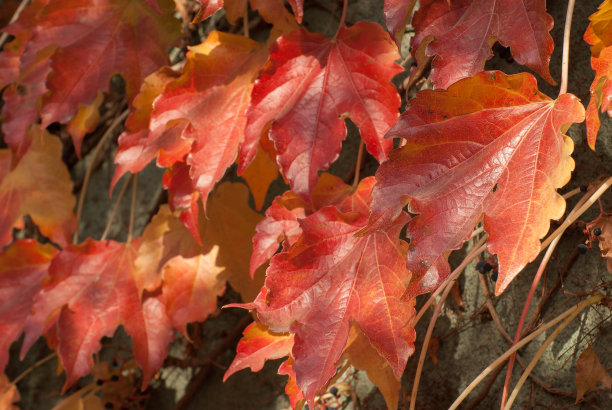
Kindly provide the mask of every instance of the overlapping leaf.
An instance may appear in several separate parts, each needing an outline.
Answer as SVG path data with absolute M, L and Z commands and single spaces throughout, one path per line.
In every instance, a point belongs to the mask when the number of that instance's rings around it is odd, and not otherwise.
M 600 125 L 599 112 L 606 113 L 612 117 L 612 0 L 607 0 L 599 6 L 599 11 L 590 16 L 591 22 L 583 38 L 591 45 L 592 58 L 591 56 L 591 65 L 595 73 L 595 77 L 591 85 L 590 91 L 591 96 L 586 113 L 587 139 L 590 147 L 594 149 Z
M 419 280 L 411 291 L 415 294 L 434 289 L 449 271 L 444 259 L 448 250 L 457 249 L 469 236 L 476 223 L 484 216 L 484 228 L 489 233 L 488 250 L 498 255 L 500 272 L 495 292 L 501 293 L 524 266 L 539 254 L 540 240 L 549 229 L 549 220 L 561 217 L 565 208 L 565 200 L 555 191 L 569 180 L 574 163 L 570 156 L 573 149 L 572 140 L 562 134 L 572 122 L 582 122 L 585 110 L 574 95 L 564 94 L 554 101 L 537 91 L 536 79 L 528 74 L 507 76 L 499 72 L 483 72 L 471 78 L 463 80 L 444 90 L 420 92 L 390 132 L 388 136 L 408 138 L 406 145 L 390 153 L 390 159 L 378 169 L 376 176 L 378 182 L 372 195 L 374 219 L 391 221 L 406 204 L 410 213 L 420 214 L 409 224 L 410 249 L 407 265 Z
M 43 281 L 47 276 L 50 262 L 57 250 L 50 245 L 42 245 L 33 240 L 18 240 L 0 254 L 0 335 L 0 375 L 9 361 L 9 348 L 11 343 L 19 338 L 23 330 L 24 325 L 32 307 L 34 297 L 42 287 Z M 3 387 L 0 383 L 0 398 Z
M 399 58 L 396 47 L 387 33 L 374 23 L 361 22 L 348 29 L 341 28 L 336 38 L 332 39 L 300 29 L 277 39 L 265 70 L 254 85 L 252 101 L 247 113 L 248 120 L 245 135 L 246 140 L 241 149 L 242 162 L 241 172 L 254 157 L 261 134 L 269 132 L 278 152 L 277 161 L 294 191 L 308 201 L 317 180 L 318 171 L 328 167 L 337 157 L 346 134 L 344 118 L 349 117 L 359 127 L 367 148 L 379 161 L 384 161 L 392 143 L 383 139 L 384 134 L 397 119 L 400 98 L 390 79 L 403 70 L 394 61 Z
M 141 290 L 137 286 L 139 273 L 134 266 L 138 243 L 123 244 L 112 241 L 97 242 L 89 239 L 82 244 L 66 246 L 53 260 L 49 269 L 50 281 L 44 285 L 43 290 L 36 296 L 33 311 L 25 326 L 26 336 L 22 351 L 27 350 L 42 333 L 56 325 L 58 344 L 57 350 L 66 373 L 65 388 L 90 372 L 93 365 L 92 355 L 101 348 L 100 339 L 104 336 L 111 337 L 121 323 L 132 338 L 135 361 L 143 370 L 143 387 L 147 385 L 154 373 L 163 363 L 173 334 L 164 304 L 154 297 L 141 299 Z
M 99 90 L 108 91 L 111 76 L 118 73 L 125 79 L 128 98 L 132 99 L 138 90 L 143 79 L 168 61 L 167 49 L 179 36 L 180 24 L 172 17 L 173 5 L 170 0 L 148 1 L 110 0 L 94 3 L 87 0 L 65 0 L 59 1 L 37 0 L 17 21 L 4 30 L 18 37 L 24 32 L 28 33 L 20 60 L 20 71 L 32 70 L 39 63 L 42 67 L 33 71 L 40 73 L 34 81 L 19 81 L 19 85 L 29 87 L 17 89 L 23 92 L 22 98 L 32 107 L 39 109 L 43 127 L 55 121 L 66 123 L 74 117 L 80 104 L 87 105 L 93 102 Z M 0 60 L 14 58 L 10 53 L 1 53 Z M 48 57 L 41 60 L 41 51 Z
M 258 223 L 256 233 L 253 237 L 253 252 L 250 263 L 250 275 L 254 274 L 255 270 L 271 258 L 278 249 L 280 243 L 286 241 L 286 245 L 291 245 L 301 236 L 302 231 L 298 221 L 316 210 L 328 205 L 337 205 L 341 210 L 352 209 L 354 205 L 350 199 L 344 203 L 347 198 L 351 198 L 353 191 L 352 187 L 344 183 L 340 178 L 324 172 L 320 177 L 313 191 L 312 198 L 312 206 L 308 204 L 292 191 L 288 191 L 277 197 L 266 211 L 265 218 Z
M 347 343 L 350 325 L 354 320 L 376 351 L 388 362 L 397 378 L 403 372 L 408 356 L 413 352 L 414 330 L 404 325 L 414 313 L 413 303 L 399 303 L 411 274 L 404 267 L 407 244 L 399 239 L 399 231 L 407 221 L 407 215 L 401 216 L 390 228 L 362 236 L 354 236 L 368 223 L 368 210 L 362 205 L 368 203 L 374 179 L 368 178 L 362 181 L 350 202 L 355 205 L 344 210 L 328 206 L 299 221 L 304 234 L 291 247 L 272 258 L 264 287 L 254 303 L 249 306 L 257 309 L 260 318 L 272 331 L 295 333 L 295 342 L 292 352 L 295 359 L 293 366 L 298 384 L 307 400 L 312 402 L 315 394 L 336 372 L 336 364 Z
M 240 145 L 244 138 L 244 127 L 246 123 L 245 110 L 250 98 L 252 84 L 267 56 L 267 51 L 263 46 L 244 37 L 215 31 L 200 46 L 191 47 L 183 74 L 174 81 L 169 81 L 169 76 L 164 72 L 156 74 L 141 90 L 142 100 L 136 100 L 142 106 L 155 99 L 146 129 L 141 127 L 147 110 L 140 109 L 135 126 L 121 136 L 115 161 L 118 165 L 113 183 L 126 171 L 137 172 L 157 155 L 159 166 L 169 166 L 181 160 L 184 155 L 195 190 L 199 192 L 205 205 L 209 193 L 235 159 Z
M 72 182 L 67 169 L 62 160 L 62 144 L 58 139 L 37 127 L 31 127 L 29 135 L 32 144 L 25 154 L 16 164 L 12 164 L 9 150 L 0 150 L 0 219 L 0 247 L 10 243 L 13 227 L 23 227 L 22 219 L 23 215 L 29 215 L 38 226 L 42 234 L 48 237 L 56 243 L 62 245 L 68 244 L 76 226 L 76 221 L 73 211 L 75 199 L 72 193 Z
M 512 0 L 429 0 L 421 1 L 419 10 L 415 13 L 412 23 L 416 31 L 411 43 L 413 56 L 419 54 L 419 48 L 424 47 L 426 56 L 437 56 L 433 59 L 431 78 L 436 88 L 446 88 L 460 79 L 472 76 L 483 69 L 485 61 L 492 56 L 491 47 L 496 40 L 503 45 L 511 48 L 512 55 L 516 61 L 529 67 L 539 74 L 548 82 L 555 83 L 550 75 L 548 66 L 554 45 L 549 33 L 553 26 L 553 18 L 546 13 L 545 0 L 531 0 L 520 2 Z

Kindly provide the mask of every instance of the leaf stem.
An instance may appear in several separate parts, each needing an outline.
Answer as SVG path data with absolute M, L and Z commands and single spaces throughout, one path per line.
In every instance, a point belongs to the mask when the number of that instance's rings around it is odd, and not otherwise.
M 561 238 L 562 233 L 553 239 L 550 246 L 548 247 L 536 273 L 524 304 L 515 335 L 513 344 L 516 344 L 520 339 L 529 308 L 534 295 L 543 273 L 546 269 L 548 262 Z M 507 370 L 502 395 L 501 406 L 502 410 L 505 406 L 511 378 L 514 363 L 516 356 L 514 352 L 510 357 Z
M 332 41 L 335 41 L 340 32 L 344 26 L 345 22 L 348 5 L 348 0 L 343 0 L 343 6 L 338 28 L 336 32 L 333 37 Z
M 245 8 L 243 18 L 243 24 L 244 36 L 248 38 L 249 38 L 249 28 L 248 9 L 249 7 L 248 2 L 245 1 Z
M 359 183 L 360 171 L 363 159 L 364 143 L 365 142 L 361 141 L 359 146 L 355 169 L 354 177 L 352 185 L 353 188 L 356 188 Z
M 122 123 L 129 113 L 129 110 L 126 110 L 114 120 L 99 141 L 91 155 L 91 161 L 86 171 L 82 186 L 76 213 L 77 226 L 72 241 L 75 245 L 78 242 L 79 227 L 83 209 L 84 202 L 89 182 L 98 156 L 106 142 L 116 128 L 118 126 Z
M 486 250 L 486 246 L 485 242 L 489 235 L 485 235 L 474 247 L 475 249 L 466 256 L 461 263 L 449 276 L 431 295 L 425 304 L 421 308 L 413 320 L 409 322 L 409 327 L 414 327 L 430 306 L 438 295 L 445 289 L 446 285 L 455 280 L 463 271 L 468 264 L 476 257 Z
M 119 194 L 112 210 L 111 216 L 110 216 L 104 231 L 99 241 L 104 241 L 109 233 L 113 221 L 115 217 L 121 201 L 126 191 L 128 186 L 131 181 L 133 175 L 130 174 L 127 178 Z
M 543 325 L 538 329 L 524 338 L 515 345 L 510 348 L 482 371 L 461 394 L 450 407 L 449 410 L 453 410 L 456 409 L 475 387 L 490 373 L 494 370 L 512 354 L 517 351 L 525 345 L 545 331 L 554 326 L 569 316 L 575 314 L 576 315 L 586 307 L 598 302 L 604 297 L 600 294 L 596 294 L 570 308 L 549 322 Z
M 58 355 L 54 352 L 47 356 L 33 364 L 33 365 L 29 367 L 15 378 L 11 383 L 15 385 L 18 383 L 31 372 L 35 369 Z
M 434 328 L 440 313 L 442 307 L 455 282 L 453 279 L 452 281 L 448 282 L 440 299 L 436 305 L 431 319 L 422 345 L 418 363 L 413 383 L 410 402 L 410 410 L 414 410 L 416 405 L 416 400 L 418 392 L 418 389 L 425 359 L 427 355 L 428 348 Z
M 135 174 L 133 179 L 132 190 L 132 194 L 130 212 L 129 227 L 128 232 L 127 243 L 130 243 L 132 239 L 135 211 L 137 194 L 138 182 L 138 174 Z
M 563 43 L 562 58 L 562 71 L 561 82 L 559 94 L 560 95 L 567 93 L 568 79 L 569 59 L 570 37 L 573 12 L 575 4 L 575 0 L 569 0 L 568 5 L 565 24 L 564 31 Z
M 534 357 L 524 371 L 511 394 L 506 405 L 503 410 L 510 410 L 511 407 L 525 381 L 535 366 L 550 344 L 559 334 L 580 312 L 580 310 L 576 310 L 561 323 L 544 342 L 540 348 L 539 348 Z
M 15 11 L 9 22 L 7 26 L 15 22 L 19 17 L 22 11 L 23 11 L 30 1 L 31 0 L 22 0 L 21 2 Z M 10 35 L 11 34 L 7 32 L 3 32 L 0 36 L 0 49 L 2 48 L 8 39 Z

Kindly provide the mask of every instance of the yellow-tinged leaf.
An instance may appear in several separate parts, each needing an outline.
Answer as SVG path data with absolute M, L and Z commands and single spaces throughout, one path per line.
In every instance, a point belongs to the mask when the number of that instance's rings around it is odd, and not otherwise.
M 597 12 L 589 16 L 590 24 L 585 35 L 585 40 L 591 44 L 591 52 L 594 57 L 598 57 L 603 48 L 612 45 L 612 0 L 605 0 L 599 7 Z
M 584 394 L 594 389 L 599 382 L 608 389 L 612 389 L 612 378 L 610 375 L 602 365 L 596 353 L 589 346 L 580 356 L 576 364 L 576 388 L 577 392 L 576 403 L 584 396 Z
M 278 167 L 274 160 L 270 158 L 270 157 L 264 149 L 260 146 L 255 157 L 249 166 L 242 175 L 249 187 L 254 198 L 255 206 L 256 210 L 261 210 L 264 203 L 267 192 L 270 185 L 278 176 Z
M 216 189 L 208 201 L 208 219 L 202 216 L 200 227 L 200 234 L 206 250 L 214 245 L 219 247 L 217 259 L 217 264 L 225 267 L 225 276 L 234 290 L 241 294 L 243 301 L 248 302 L 252 301 L 260 290 L 264 281 L 265 271 L 262 267 L 256 272 L 254 280 L 249 276 L 249 267 L 252 250 L 252 239 L 257 224 L 263 217 L 248 206 L 249 191 L 245 184 L 238 183 L 222 183 Z
M 16 386 L 10 382 L 5 374 L 0 374 L 0 409 L 5 410 L 19 410 L 19 407 L 14 405 L 16 403 L 20 400 L 20 396 Z
M 401 387 L 401 382 L 394 376 L 393 371 L 386 360 L 382 358 L 372 346 L 365 335 L 356 326 L 352 326 L 345 354 L 348 358 L 353 366 L 357 369 L 366 371 L 368 377 L 373 384 L 377 386 L 384 398 L 389 409 L 397 409 L 398 405 L 398 394 Z
M 22 219 L 23 215 L 29 215 L 38 226 L 42 234 L 61 246 L 67 245 L 76 227 L 76 220 L 73 210 L 75 203 L 75 199 L 72 193 L 73 184 L 68 171 L 62 160 L 62 145 L 60 140 L 37 127 L 30 127 L 31 145 L 26 153 L 0 181 L 0 247 L 5 245 L 11 241 L 12 227 L 23 227 Z M 0 151 L 0 176 L 6 169 L 6 151 Z
M 100 107 L 104 99 L 104 92 L 99 91 L 94 101 L 90 104 L 86 105 L 80 104 L 76 116 L 68 122 L 66 129 L 72 138 L 76 153 L 80 158 L 83 138 L 86 134 L 93 131 L 97 127 L 100 117 L 99 107 Z

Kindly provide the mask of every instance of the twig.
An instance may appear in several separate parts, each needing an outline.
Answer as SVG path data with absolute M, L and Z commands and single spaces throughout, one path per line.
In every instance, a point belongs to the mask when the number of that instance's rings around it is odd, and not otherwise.
M 12 382 L 12 384 L 16 385 L 18 383 L 32 371 L 43 364 L 55 357 L 58 355 L 55 352 L 50 354 L 42 359 L 41 359 L 28 368 L 16 377 Z
M 21 2 L 15 11 L 9 22 L 9 25 L 15 22 L 16 21 L 23 10 L 28 4 L 30 0 L 22 0 Z M 3 47 L 10 35 L 11 34 L 7 32 L 3 32 L 0 36 L 0 50 Z
M 338 28 L 336 32 L 333 37 L 332 41 L 336 42 L 337 37 L 344 26 L 345 22 L 347 9 L 348 5 L 348 0 L 343 0 L 343 6 Z
M 174 407 L 174 410 L 182 410 L 186 408 L 189 403 L 195 396 L 207 378 L 211 371 L 212 365 L 216 358 L 222 354 L 231 346 L 232 346 L 241 335 L 244 329 L 253 319 L 250 313 L 246 313 L 240 320 L 224 340 L 217 345 L 214 349 L 207 354 L 203 360 L 206 360 L 207 364 L 202 367 L 196 376 L 192 379 L 187 388 L 185 394 Z
M 525 301 L 523 308 L 516 331 L 513 344 L 517 343 L 521 336 L 523 328 L 531 302 L 541 278 L 554 251 L 561 238 L 562 233 L 555 237 L 551 244 L 547 249 L 545 254 L 539 266 Z M 513 354 L 510 357 L 507 370 L 502 395 L 501 406 L 502 410 L 505 406 L 512 373 L 515 357 L 517 355 Z
M 132 196 L 131 200 L 130 215 L 128 232 L 127 243 L 131 242 L 132 238 L 134 222 L 135 211 L 137 194 L 138 182 L 138 174 L 135 174 L 133 179 L 132 190 Z
M 571 26 L 575 1 L 576 0 L 569 0 L 568 5 L 564 30 L 563 44 L 562 59 L 562 70 L 561 83 L 560 88 L 559 95 L 565 94 L 567 92 L 568 80 L 569 56 L 570 40 Z
M 428 348 L 436 321 L 439 316 L 442 307 L 455 282 L 456 281 L 450 281 L 446 286 L 442 295 L 435 308 L 431 319 L 422 345 L 418 363 L 413 383 L 410 402 L 410 410 L 414 410 L 416 405 L 416 400 L 422 371 Z
M 490 373 L 498 366 L 506 360 L 507 360 L 510 355 L 517 351 L 532 340 L 570 315 L 578 313 L 588 306 L 599 302 L 604 297 L 600 294 L 596 294 L 568 309 L 551 321 L 543 325 L 538 329 L 524 338 L 498 358 L 480 373 L 460 395 L 450 407 L 449 409 L 452 410 L 456 409 L 476 386 Z
M 577 310 L 566 318 L 552 333 L 543 343 L 521 376 L 508 400 L 506 405 L 503 410 L 510 410 L 511 407 L 525 381 L 535 366 L 550 344 L 569 323 L 580 313 L 581 310 Z
M 463 271 L 468 264 L 476 257 L 486 249 L 486 245 L 484 244 L 488 236 L 485 235 L 474 247 L 475 249 L 468 254 L 457 268 L 450 274 L 430 296 L 426 303 L 421 308 L 413 320 L 408 322 L 409 327 L 414 327 L 430 306 L 438 295 L 443 291 L 448 283 L 455 280 Z
M 360 171 L 362 164 L 364 147 L 364 143 L 365 142 L 361 141 L 359 146 L 357 159 L 356 162 L 354 176 L 352 186 L 354 188 L 356 188 L 359 183 Z
M 82 214 L 83 207 L 89 181 L 92 173 L 98 156 L 107 139 L 112 135 L 116 127 L 122 123 L 129 113 L 129 110 L 126 110 L 114 120 L 99 141 L 91 155 L 91 161 L 86 171 L 82 186 L 76 213 L 77 227 L 73 236 L 73 242 L 74 244 L 78 243 L 79 226 Z
M 126 179 L 124 184 L 119 194 L 112 210 L 111 215 L 108 220 L 104 231 L 99 241 L 104 241 L 109 232 L 118 209 L 121 201 L 130 182 L 132 178 L 131 173 Z

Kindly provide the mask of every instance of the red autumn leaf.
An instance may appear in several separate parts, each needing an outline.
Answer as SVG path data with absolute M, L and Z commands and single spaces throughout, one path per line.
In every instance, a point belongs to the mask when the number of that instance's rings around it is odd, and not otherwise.
M 595 149 L 595 144 L 600 126 L 599 112 L 606 113 L 612 117 L 612 34 L 612 1 L 608 0 L 601 4 L 598 11 L 590 16 L 591 22 L 584 36 L 585 41 L 591 45 L 591 65 L 596 74 L 590 89 L 590 93 L 591 97 L 587 108 L 586 115 L 587 141 L 591 149 Z
M 224 5 L 223 0 L 197 0 L 200 4 L 200 9 L 197 14 L 193 19 L 193 23 L 198 23 L 205 20 L 211 16 L 217 11 L 221 9 Z
M 394 62 L 400 57 L 395 46 L 387 33 L 377 23 L 361 22 L 348 29 L 341 28 L 336 39 L 327 38 L 320 34 L 311 33 L 302 28 L 277 39 L 265 70 L 255 84 L 251 103 L 247 112 L 248 123 L 245 132 L 245 142 L 241 149 L 241 173 L 254 157 L 262 132 L 268 132 L 278 151 L 277 161 L 294 191 L 308 201 L 317 180 L 318 172 L 326 168 L 337 158 L 346 133 L 344 118 L 349 117 L 359 127 L 367 148 L 379 161 L 383 161 L 392 147 L 391 141 L 383 140 L 384 134 L 396 120 L 401 99 L 390 80 L 403 69 Z
M 42 287 L 43 281 L 48 275 L 48 268 L 50 261 L 58 251 L 50 245 L 42 245 L 33 240 L 18 240 L 0 254 L 0 335 L 0 372 L 1 374 L 9 360 L 9 348 L 12 342 L 18 339 L 22 332 L 27 318 L 31 310 L 34 297 Z M 0 398 L 2 388 L 0 383 Z
M 200 246 L 202 243 L 202 239 L 200 235 L 198 222 L 200 210 L 199 199 L 200 196 L 196 190 L 189 175 L 189 167 L 183 162 L 178 162 L 165 171 L 162 181 L 162 186 L 168 190 L 168 202 L 172 211 L 181 211 L 180 220 L 189 231 Z
M 25 326 L 26 336 L 23 349 L 28 349 L 39 335 L 56 324 L 58 343 L 57 350 L 66 373 L 64 389 L 71 385 L 79 378 L 88 374 L 93 366 L 92 355 L 101 348 L 100 339 L 104 336 L 111 337 L 121 323 L 132 338 L 135 361 L 143 369 L 143 389 L 147 385 L 154 373 L 162 364 L 167 354 L 169 343 L 173 336 L 171 325 L 166 313 L 164 304 L 154 298 L 141 298 L 141 290 L 137 287 L 139 272 L 133 267 L 138 243 L 123 244 L 112 241 L 94 241 L 90 239 L 79 245 L 69 245 L 54 258 L 49 269 L 51 278 L 35 299 L 33 312 Z
M 249 101 L 252 84 L 267 56 L 267 51 L 261 44 L 241 36 L 213 31 L 202 45 L 192 47 L 188 55 L 183 74 L 174 81 L 156 80 L 152 92 L 143 88 L 143 92 L 152 96 L 143 98 L 143 106 L 163 86 L 163 90 L 154 101 L 147 130 L 124 134 L 119 141 L 120 145 L 115 162 L 119 165 L 113 178 L 113 184 L 127 170 L 137 172 L 159 153 L 158 165 L 169 166 L 179 161 L 188 153 L 185 161 L 190 167 L 189 173 L 195 188 L 201 195 L 204 205 L 210 192 L 236 158 L 239 146 L 244 139 L 245 111 Z
M 525 265 L 536 257 L 540 250 L 540 240 L 549 230 L 549 220 L 561 218 L 565 209 L 565 201 L 555 190 L 568 182 L 574 163 L 570 156 L 573 149 L 572 140 L 562 134 L 572 122 L 581 122 L 584 118 L 584 108 L 575 96 L 566 93 L 554 101 L 538 91 L 535 77 L 528 74 L 508 75 L 491 71 L 463 80 L 444 90 L 420 92 L 390 132 L 388 136 L 407 138 L 407 144 L 391 153 L 390 158 L 377 171 L 372 203 L 374 219 L 391 220 L 408 204 L 408 211 L 419 215 L 410 222 L 407 234 L 411 238 L 407 266 L 420 281 L 412 291 L 412 295 L 433 290 L 449 271 L 444 258 L 448 250 L 458 249 L 484 214 L 484 228 L 489 234 L 488 251 L 498 255 L 500 269 L 495 292 L 500 294 Z M 432 265 L 434 270 L 424 275 Z
M 297 384 L 295 372 L 293 370 L 293 364 L 294 360 L 290 356 L 290 358 L 281 364 L 278 371 L 278 375 L 287 375 L 288 379 L 287 383 L 285 387 L 285 392 L 289 399 L 291 407 L 295 409 L 300 401 L 304 400 L 304 396 L 303 393 Z
M 127 97 L 132 100 L 144 78 L 167 62 L 167 49 L 179 36 L 180 25 L 172 16 L 174 6 L 171 0 L 149 0 L 145 1 L 107 0 L 97 3 L 86 0 L 65 0 L 61 1 L 43 1 L 44 5 L 37 14 L 35 24 L 20 23 L 21 19 L 15 24 L 20 28 L 26 28 L 32 31 L 32 37 L 26 46 L 22 60 L 22 68 L 26 67 L 34 54 L 50 45 L 59 47 L 51 58 L 52 73 L 45 82 L 51 93 L 43 99 L 41 114 L 43 128 L 55 121 L 66 123 L 75 115 L 79 104 L 89 104 L 94 101 L 99 90 L 108 91 L 110 77 L 118 72 L 125 78 Z M 8 26 L 7 31 L 14 34 L 14 26 Z
M 259 317 L 272 331 L 295 333 L 295 343 L 292 351 L 295 361 L 293 367 L 299 385 L 308 401 L 312 402 L 316 393 L 336 373 L 336 364 L 346 346 L 351 322 L 356 323 L 376 350 L 389 364 L 397 377 L 401 376 L 408 358 L 413 351 L 414 330 L 404 325 L 414 314 L 413 303 L 399 303 L 410 275 L 405 266 L 407 244 L 399 239 L 399 231 L 407 221 L 407 215 L 403 215 L 386 231 L 380 230 L 365 236 L 354 236 L 368 223 L 368 212 L 363 212 L 362 203 L 368 203 L 374 179 L 368 178 L 363 180 L 354 196 L 360 199 L 346 202 L 359 205 L 343 212 L 333 206 L 326 207 L 299 221 L 304 234 L 293 246 L 272 258 L 264 287 L 255 301 L 247 307 L 257 308 Z
M 416 4 L 416 0 L 385 0 L 383 10 L 385 17 L 386 26 L 398 45 L 401 45 L 401 41 L 403 37 L 407 23 L 411 16 L 413 8 Z
M 75 199 L 72 193 L 73 185 L 68 171 L 62 160 L 62 145 L 59 139 L 36 127 L 31 127 L 29 134 L 31 145 L 23 157 L 15 164 L 11 164 L 11 158 L 7 150 L 0 150 L 0 164 L 1 169 L 9 171 L 0 179 L 0 247 L 10 243 L 13 227 L 23 227 L 22 216 L 29 215 L 38 226 L 41 233 L 62 246 L 68 244 L 76 226 L 76 221 L 73 211 Z
M 292 191 L 287 191 L 282 196 L 277 196 L 265 213 L 265 218 L 258 223 L 256 233 L 253 237 L 253 252 L 250 264 L 250 275 L 254 275 L 255 270 L 271 258 L 277 251 L 280 243 L 286 241 L 286 245 L 292 245 L 301 236 L 302 231 L 298 221 L 316 210 L 329 205 L 338 205 L 341 210 L 354 210 L 354 205 L 350 201 L 361 196 L 351 196 L 353 189 L 350 185 L 345 184 L 340 178 L 324 172 L 320 177 L 312 195 L 313 208 Z M 369 204 L 362 202 L 364 214 L 368 212 Z M 349 197 L 349 202 L 343 203 Z
M 225 373 L 223 379 L 224 382 L 233 374 L 248 367 L 254 372 L 260 371 L 263 367 L 266 360 L 273 360 L 285 357 L 290 355 L 294 340 L 293 335 L 285 333 L 281 334 L 276 334 L 269 331 L 266 326 L 259 322 L 253 322 L 243 331 L 243 336 L 236 349 L 236 355 L 233 361 Z
M 460 79 L 473 76 L 484 68 L 485 61 L 492 57 L 491 47 L 495 41 L 499 41 L 503 46 L 510 47 L 513 57 L 518 63 L 526 65 L 552 84 L 556 84 L 550 75 L 548 67 L 554 44 L 549 32 L 553 26 L 553 18 L 546 13 L 545 0 L 529 0 L 522 2 L 509 0 L 428 0 L 420 2 L 421 6 L 414 16 L 412 23 L 415 29 L 415 36 L 411 41 L 413 56 L 421 46 L 426 47 L 425 52 L 427 56 L 437 56 L 433 59 L 431 78 L 437 88 L 447 88 Z

